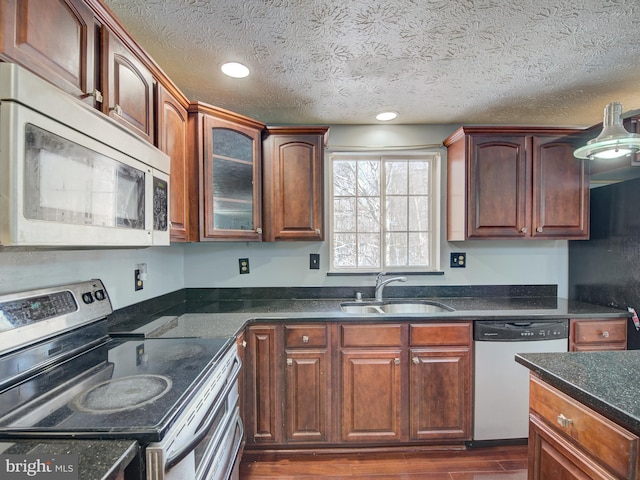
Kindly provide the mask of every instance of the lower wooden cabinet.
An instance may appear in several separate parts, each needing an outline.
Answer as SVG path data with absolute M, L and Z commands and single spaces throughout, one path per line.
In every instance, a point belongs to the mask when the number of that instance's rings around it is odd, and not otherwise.
M 590 319 L 578 320 L 574 319 L 570 320 L 570 330 L 569 351 L 575 351 L 623 350 L 627 349 L 627 318 L 620 319 Z
M 460 443 L 471 438 L 471 368 L 472 322 L 449 322 L 422 324 L 403 322 L 378 324 L 364 323 L 310 323 L 249 326 L 246 330 L 244 413 L 247 448 L 266 448 L 330 446 L 380 446 Z
M 530 420 L 528 480 L 563 479 L 637 479 L 640 474 L 639 461 L 640 446 L 639 437 L 532 375 L 530 385 Z

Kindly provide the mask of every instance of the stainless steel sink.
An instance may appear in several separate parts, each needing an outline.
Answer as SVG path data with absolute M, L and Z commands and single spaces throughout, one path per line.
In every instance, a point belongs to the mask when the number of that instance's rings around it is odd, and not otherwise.
M 343 311 L 348 313 L 371 314 L 411 314 L 432 313 L 447 312 L 454 311 L 454 309 L 443 304 L 437 302 L 422 300 L 411 301 L 403 300 L 397 301 L 371 302 L 350 302 L 342 303 L 341 307 Z

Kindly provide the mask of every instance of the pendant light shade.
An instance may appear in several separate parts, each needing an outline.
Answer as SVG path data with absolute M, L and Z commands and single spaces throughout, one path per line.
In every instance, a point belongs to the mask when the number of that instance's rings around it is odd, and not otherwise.
M 640 150 L 640 135 L 636 134 L 630 133 L 625 129 L 622 123 L 622 105 L 618 102 L 614 102 L 607 105 L 604 110 L 603 129 L 599 136 L 589 141 L 586 146 L 577 149 L 574 153 L 575 157 L 583 159 L 612 159 L 631 154 Z

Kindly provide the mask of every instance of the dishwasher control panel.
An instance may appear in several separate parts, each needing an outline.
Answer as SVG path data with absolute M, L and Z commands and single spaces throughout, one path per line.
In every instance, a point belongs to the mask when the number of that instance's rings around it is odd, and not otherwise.
M 500 321 L 474 321 L 474 341 L 538 341 L 568 338 L 569 330 L 569 324 L 568 320 L 535 321 L 511 320 L 504 320 Z

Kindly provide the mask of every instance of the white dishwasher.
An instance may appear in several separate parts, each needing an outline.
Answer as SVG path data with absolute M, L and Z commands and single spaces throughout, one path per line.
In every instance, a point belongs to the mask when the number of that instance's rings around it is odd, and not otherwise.
M 474 350 L 475 354 L 474 383 L 474 429 L 472 445 L 482 443 L 523 443 L 528 436 L 529 371 L 514 360 L 516 353 L 568 352 L 568 319 L 548 320 L 524 321 L 520 320 L 474 321 Z

